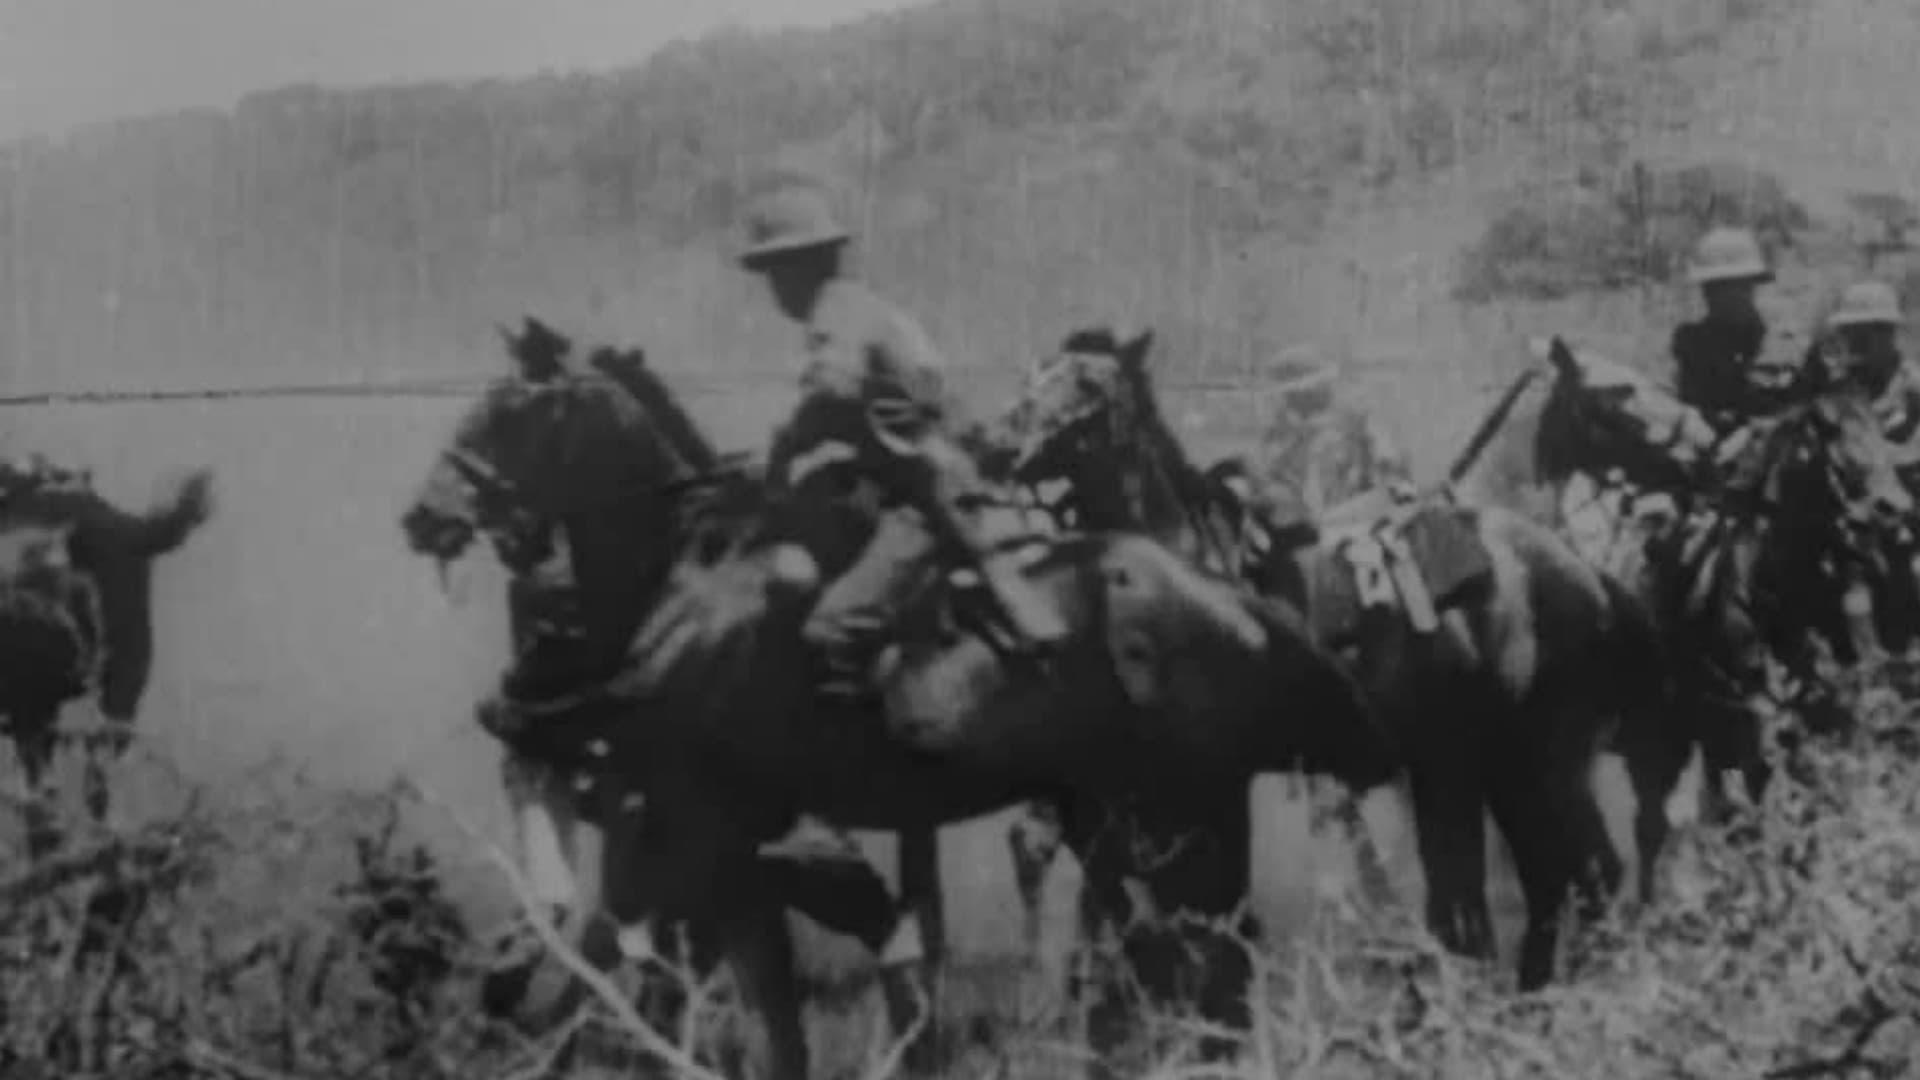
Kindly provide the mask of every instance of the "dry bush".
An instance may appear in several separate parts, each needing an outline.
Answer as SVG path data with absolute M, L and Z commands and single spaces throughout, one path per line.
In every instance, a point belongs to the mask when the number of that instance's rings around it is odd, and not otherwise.
M 1778 255 L 1814 224 L 1809 214 L 1775 176 L 1733 163 L 1710 162 L 1674 168 L 1632 167 L 1608 178 L 1591 178 L 1584 184 L 1546 186 L 1523 193 L 1492 220 L 1479 242 L 1462 254 L 1456 273 L 1455 297 L 1472 304 L 1503 299 L 1544 300 L 1671 280 L 1680 270 L 1694 243 L 1709 228 L 1720 224 L 1751 227 Z
M 1722 827 L 1690 830 L 1663 862 L 1664 894 L 1655 906 L 1609 923 L 1579 943 L 1571 980 L 1539 995 L 1511 995 L 1504 969 L 1490 977 L 1442 954 L 1418 931 L 1382 925 L 1348 907 L 1332 907 L 1269 975 L 1267 996 L 1281 1075 L 1368 1076 L 1904 1076 L 1920 1044 L 1920 923 L 1912 900 L 1920 878 L 1920 763 L 1906 705 L 1869 710 L 1848 744 L 1800 746 L 1763 804 Z
M 1798 746 L 1765 803 L 1721 827 L 1683 831 L 1663 865 L 1664 897 L 1568 944 L 1571 979 L 1538 995 L 1514 995 L 1507 963 L 1488 970 L 1444 954 L 1416 924 L 1412 907 L 1378 910 L 1334 896 L 1290 939 L 1255 948 L 1257 1029 L 1246 1038 L 1245 1076 L 1895 1076 L 1920 1048 L 1920 917 L 1912 901 L 1920 881 L 1920 748 L 1906 704 L 1870 689 L 1847 741 Z M 489 949 L 444 891 L 444 868 L 398 824 L 408 796 L 398 791 L 315 800 L 316 813 L 293 813 L 289 799 L 188 810 L 122 835 L 82 844 L 47 867 L 0 884 L 7 910 L 0 920 L 0 1072 L 7 1076 L 323 1077 L 497 1077 L 531 1075 L 559 1058 L 559 1036 L 534 1041 L 483 1022 L 475 1007 Z M 1070 1010 L 1032 991 L 1033 975 L 1005 968 L 950 972 L 942 1025 L 949 1075 L 1056 1076 L 1088 1053 Z M 630 1065 L 643 1048 L 678 1060 L 683 1075 L 724 1074 L 737 1055 L 741 1029 L 723 977 L 692 986 L 698 1006 L 680 1029 L 647 1029 L 628 1003 L 631 983 L 597 980 L 598 1004 L 562 1034 L 595 1031 L 591 1056 Z M 852 986 L 808 1009 L 821 1075 L 895 1075 L 899 1048 L 880 1030 L 872 995 Z M 1155 1054 L 1148 1076 L 1209 1076 L 1189 1056 L 1206 1029 L 1186 1015 L 1143 1011 L 1133 1054 Z

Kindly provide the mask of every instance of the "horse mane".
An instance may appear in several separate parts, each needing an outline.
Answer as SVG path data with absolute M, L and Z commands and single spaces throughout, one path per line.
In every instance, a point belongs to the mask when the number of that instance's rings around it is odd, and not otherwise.
M 1182 503 L 1192 511 L 1203 512 L 1215 498 L 1206 473 L 1194 464 L 1161 409 L 1151 371 L 1143 360 L 1120 364 L 1128 389 L 1133 398 L 1131 418 L 1136 426 L 1135 442 L 1143 447 L 1154 461 L 1167 470 L 1169 480 Z
M 1592 465 L 1582 440 L 1584 420 L 1578 396 L 1582 391 L 1564 378 L 1555 378 L 1550 382 L 1536 419 L 1532 442 L 1532 458 L 1537 480 L 1557 488 L 1563 485 L 1575 474 Z
M 1205 470 L 1195 463 L 1165 417 L 1143 350 L 1121 357 L 1122 379 L 1132 399 L 1128 439 L 1143 453 L 1150 466 L 1160 471 L 1203 554 L 1202 563 L 1222 557 L 1232 564 L 1238 557 L 1240 527 L 1245 521 L 1245 508 L 1230 486 L 1231 472 L 1236 468 L 1245 473 L 1244 462 L 1236 466 L 1222 463 Z M 1227 523 L 1227 535 L 1222 535 L 1221 520 Z
M 1576 350 L 1557 337 L 1549 347 L 1548 357 L 1556 371 L 1547 384 L 1544 401 L 1535 417 L 1532 438 L 1532 465 L 1536 479 L 1553 487 L 1564 485 L 1576 472 L 1599 473 L 1610 467 L 1621 467 L 1631 478 L 1660 487 L 1686 486 L 1692 482 L 1689 466 L 1677 450 L 1684 445 L 1703 455 L 1707 447 L 1681 442 L 1690 431 L 1707 428 L 1699 410 L 1681 399 L 1673 388 L 1636 367 Z M 1666 447 L 1629 441 L 1624 443 L 1592 414 L 1609 408 L 1597 399 L 1597 395 L 1627 387 L 1633 397 L 1679 415 L 1673 445 Z M 1614 445 L 1613 451 L 1596 448 L 1595 443 Z
M 616 383 L 638 400 L 651 419 L 658 424 L 670 443 L 692 467 L 703 470 L 710 469 L 718 462 L 718 453 L 668 386 L 647 364 L 644 349 L 636 348 L 623 350 L 608 346 L 600 346 L 593 350 L 587 361 L 590 368 Z

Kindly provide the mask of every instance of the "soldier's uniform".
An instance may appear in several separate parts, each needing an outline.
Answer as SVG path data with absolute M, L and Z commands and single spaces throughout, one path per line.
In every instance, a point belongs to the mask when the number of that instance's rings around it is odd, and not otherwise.
M 1028 646 L 1045 647 L 1065 635 L 1061 617 L 1013 568 L 990 556 L 968 499 L 985 491 L 974 465 L 947 435 L 954 418 L 944 382 L 944 361 L 913 318 L 861 283 L 836 275 L 825 282 L 805 322 L 807 358 L 797 411 L 775 438 L 769 461 L 770 476 L 800 490 L 824 490 L 836 497 L 872 497 L 881 511 L 874 536 L 856 563 L 824 590 L 802 630 L 805 639 L 819 649 L 832 677 L 824 689 L 845 695 L 864 692 L 869 663 L 906 602 L 938 569 L 941 555 L 955 556 L 976 566 L 1014 630 Z M 845 243 L 849 235 L 834 222 L 824 200 L 807 188 L 776 193 L 756 207 L 748 222 L 750 244 L 739 260 L 750 271 L 770 273 L 781 257 Z M 838 467 L 850 466 L 853 485 L 822 484 L 822 476 L 847 474 Z
M 1750 419 L 1774 411 L 1784 402 L 1756 383 L 1753 369 L 1765 345 L 1768 327 L 1754 311 L 1731 315 L 1710 312 L 1704 317 L 1677 327 L 1668 347 L 1677 368 L 1677 396 L 1700 411 L 1724 435 Z M 1720 288 L 1751 288 L 1774 277 L 1756 239 L 1747 230 L 1723 228 L 1710 231 L 1697 245 L 1688 278 L 1704 291 Z
M 1903 319 L 1897 295 L 1886 283 L 1868 280 L 1856 283 L 1843 290 L 1804 359 L 1799 382 L 1806 392 L 1817 392 L 1839 379 L 1853 379 L 1871 394 L 1887 436 L 1895 442 L 1907 443 L 1920 427 L 1920 380 L 1901 355 L 1894 335 Z M 1875 340 L 1856 346 L 1848 344 L 1848 337 L 1863 332 Z
M 1337 372 L 1331 365 L 1286 356 L 1268 373 L 1277 380 L 1266 393 L 1280 405 L 1266 435 L 1263 448 L 1265 480 L 1292 497 L 1274 508 L 1277 513 L 1302 519 L 1315 518 L 1350 499 L 1385 486 L 1404 486 L 1411 483 L 1411 468 L 1405 454 L 1376 418 L 1335 392 Z

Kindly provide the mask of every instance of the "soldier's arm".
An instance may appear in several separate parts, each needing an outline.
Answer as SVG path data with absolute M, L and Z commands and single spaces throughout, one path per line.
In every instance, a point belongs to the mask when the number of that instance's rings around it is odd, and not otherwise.
M 908 399 L 933 412 L 945 412 L 947 391 L 946 376 L 947 361 L 921 325 L 905 312 L 895 309 L 884 312 L 878 320 L 870 348 L 869 361 L 886 380 L 899 387 Z
M 1712 389 L 1704 384 L 1705 373 L 1696 359 L 1697 349 L 1694 338 L 1695 331 L 1690 323 L 1676 328 L 1670 339 L 1669 355 L 1675 366 L 1675 386 L 1677 394 L 1683 402 L 1698 407 L 1709 398 Z
M 1911 441 L 1920 426 L 1920 381 L 1916 381 L 1915 374 L 1911 368 L 1903 366 L 1896 376 L 1895 392 L 1898 396 L 1899 406 L 1899 416 L 1887 432 L 1890 439 L 1897 443 L 1905 444 Z

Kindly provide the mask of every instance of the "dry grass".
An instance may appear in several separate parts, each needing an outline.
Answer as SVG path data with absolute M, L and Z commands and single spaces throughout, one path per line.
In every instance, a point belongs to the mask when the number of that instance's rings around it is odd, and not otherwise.
M 1256 1025 L 1243 1064 L 1247 1076 L 1903 1076 L 1920 1042 L 1920 931 L 1912 898 L 1920 880 L 1920 750 L 1909 709 L 1885 689 L 1864 695 L 1859 727 L 1846 743 L 1803 748 L 1763 806 L 1722 827 L 1683 831 L 1663 873 L 1667 894 L 1652 908 L 1618 918 L 1589 939 L 1569 943 L 1573 980 L 1542 994 L 1514 996 L 1506 969 L 1486 971 L 1441 954 L 1404 908 L 1370 909 L 1346 895 L 1330 896 L 1293 932 L 1257 948 Z M 356 797 L 290 791 L 284 775 L 198 794 L 136 829 L 78 840 L 63 873 L 14 878 L 0 885 L 7 906 L 0 920 L 0 1072 L 8 1076 L 514 1077 L 554 1058 L 559 1045 L 484 1024 L 473 1004 L 493 944 L 448 897 L 447 870 L 408 834 L 417 800 L 404 788 Z M 1013 963 L 975 960 L 945 974 L 942 1031 L 948 1076 L 1058 1076 L 1085 1052 L 1055 982 Z M 819 1076 L 896 1075 L 872 990 L 861 979 L 814 987 L 808 1013 Z M 569 1030 L 594 1031 L 574 1075 L 631 1064 L 642 1045 L 621 990 L 605 985 L 606 1000 Z M 686 1061 L 710 1062 L 740 1035 L 723 977 L 707 988 L 707 1007 L 687 1028 L 645 1036 Z M 1143 1013 L 1138 1047 L 1150 1076 L 1207 1076 L 1184 1059 L 1203 1029 L 1189 1018 Z

